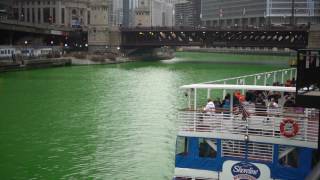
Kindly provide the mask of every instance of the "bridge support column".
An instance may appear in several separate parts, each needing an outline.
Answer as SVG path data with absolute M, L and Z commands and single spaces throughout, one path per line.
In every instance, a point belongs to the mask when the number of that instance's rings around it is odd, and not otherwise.
M 320 48 L 320 40 L 319 42 L 320 36 L 320 25 L 312 25 L 310 29 L 308 41 L 308 48 Z

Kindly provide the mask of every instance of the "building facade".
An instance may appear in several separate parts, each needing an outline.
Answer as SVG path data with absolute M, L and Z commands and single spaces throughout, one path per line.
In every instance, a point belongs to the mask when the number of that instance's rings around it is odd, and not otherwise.
M 135 9 L 138 5 L 138 0 L 107 0 L 109 9 L 110 9 L 109 14 L 109 25 L 114 27 L 119 26 L 133 26 L 135 23 Z
M 35 26 L 40 25 L 47 25 L 49 29 L 51 26 L 55 26 L 64 27 L 87 32 L 88 36 L 86 37 L 79 36 L 79 38 L 83 38 L 87 42 L 81 41 L 83 43 L 79 45 L 79 41 L 69 41 L 66 45 L 71 46 L 75 46 L 79 47 L 89 46 L 89 48 L 93 48 L 97 46 L 105 46 L 108 40 L 108 9 L 107 2 L 103 0 L 32 0 L 15 0 L 13 3 L 13 15 L 15 19 L 21 22 L 25 23 L 29 23 Z
M 8 19 L 8 15 L 9 16 L 11 15 L 11 11 L 12 9 L 10 7 L 10 3 L 5 1 L 4 2 L 0 2 L 0 20 Z
M 319 0 L 295 0 L 293 5 L 292 0 L 230 0 L 226 1 L 220 0 L 202 0 L 202 6 L 201 4 L 202 14 L 202 23 L 207 26 L 262 26 L 270 24 L 274 24 L 278 25 L 283 24 L 298 24 L 319 23 Z
M 135 10 L 135 26 L 173 26 L 174 18 L 173 14 L 174 12 L 174 4 L 173 0 L 139 0 L 137 8 Z
M 69 27 L 77 28 L 86 27 L 91 24 L 100 24 L 103 22 L 108 23 L 107 14 L 108 8 L 107 3 L 101 0 L 67 0 L 69 1 L 61 0 L 15 0 L 13 3 L 13 11 L 14 17 L 20 21 L 27 23 L 38 24 L 51 24 Z
M 175 25 L 178 26 L 200 26 L 201 24 L 201 0 L 177 0 L 175 4 L 175 14 L 174 12 L 175 18 Z

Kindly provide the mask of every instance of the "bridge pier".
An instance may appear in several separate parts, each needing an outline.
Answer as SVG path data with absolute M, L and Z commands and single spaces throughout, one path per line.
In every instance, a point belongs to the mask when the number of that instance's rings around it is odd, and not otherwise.
M 320 48 L 320 25 L 312 25 L 309 32 L 308 43 L 308 48 Z

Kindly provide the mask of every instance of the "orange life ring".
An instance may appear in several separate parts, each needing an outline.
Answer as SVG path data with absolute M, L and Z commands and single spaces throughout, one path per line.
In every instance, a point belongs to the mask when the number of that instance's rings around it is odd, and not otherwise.
M 297 135 L 299 131 L 299 126 L 297 122 L 292 119 L 288 118 L 284 119 L 283 120 L 280 124 L 280 133 L 284 136 L 288 138 L 289 138 L 293 137 Z

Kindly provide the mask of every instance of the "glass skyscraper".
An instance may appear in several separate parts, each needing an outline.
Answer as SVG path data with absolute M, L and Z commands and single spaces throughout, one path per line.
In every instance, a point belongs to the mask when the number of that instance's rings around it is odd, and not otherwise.
M 267 24 L 287 24 L 291 23 L 298 24 L 319 23 L 320 5 L 320 0 L 295 0 L 293 5 L 292 0 L 202 0 L 202 6 L 201 4 L 202 14 L 202 24 L 209 26 L 246 26 L 250 25 L 255 26 L 263 26 Z M 294 20 L 292 17 L 292 12 L 294 15 Z

